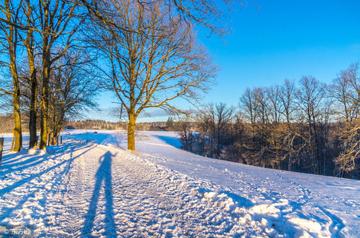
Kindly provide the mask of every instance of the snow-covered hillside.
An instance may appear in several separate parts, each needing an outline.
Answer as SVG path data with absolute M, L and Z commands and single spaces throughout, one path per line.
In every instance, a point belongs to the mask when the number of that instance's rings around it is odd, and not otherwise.
M 0 235 L 24 235 L 46 237 L 86 237 L 90 236 L 123 237 L 282 237 L 360 237 L 360 181 L 350 180 L 265 169 L 201 157 L 178 149 L 180 145 L 176 133 L 166 132 L 138 132 L 138 151 L 135 155 L 125 150 L 126 138 L 124 132 L 104 131 L 73 131 L 65 133 L 63 146 L 51 147 L 48 154 L 30 153 L 11 154 L 7 151 L 0 166 Z M 9 148 L 10 137 L 6 141 Z

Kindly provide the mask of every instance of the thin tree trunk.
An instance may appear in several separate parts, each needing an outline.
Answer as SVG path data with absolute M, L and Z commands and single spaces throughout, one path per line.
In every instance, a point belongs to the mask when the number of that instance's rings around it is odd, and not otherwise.
M 4 144 L 4 138 L 0 137 L 0 162 L 1 164 L 3 150 Z
M 135 139 L 136 121 L 136 117 L 134 112 L 130 112 L 129 114 L 128 131 L 128 150 L 135 151 Z
M 22 129 L 21 122 L 20 103 L 20 89 L 16 85 L 13 99 L 13 111 L 14 109 L 13 116 L 14 121 L 13 138 L 13 144 L 12 151 L 16 151 L 17 152 L 21 150 L 22 146 Z
M 10 64 L 11 72 L 13 79 L 13 110 L 13 118 L 14 122 L 12 150 L 13 151 L 17 152 L 21 150 L 22 146 L 22 127 L 21 122 L 20 101 L 20 88 L 18 76 L 17 72 L 15 59 L 14 52 L 12 52 L 10 58 L 11 56 L 11 62 Z
M 60 132 L 59 132 L 55 131 L 57 132 L 51 132 L 50 135 L 49 141 L 51 142 L 48 144 L 55 146 L 53 145 L 58 145 L 59 143 L 59 136 Z
M 16 62 L 16 54 L 17 34 L 16 30 L 14 26 L 10 24 L 9 26 L 9 32 L 7 37 L 10 62 L 10 71 L 13 81 L 13 117 L 14 123 L 13 134 L 12 151 L 17 152 L 21 150 L 22 146 L 22 128 L 21 123 L 20 100 L 20 86 Z M 10 5 L 9 1 L 5 1 L 7 21 L 12 22 L 11 15 Z
M 46 148 L 48 140 L 48 124 L 47 120 L 48 116 L 48 112 L 49 92 L 49 88 L 50 66 L 50 55 L 48 43 L 48 38 L 44 38 L 43 60 L 42 58 L 43 65 L 42 80 L 41 101 L 41 108 L 40 129 L 40 149 L 44 150 Z
M 46 97 L 47 99 L 47 86 L 43 86 L 42 89 L 42 93 L 43 95 L 41 101 L 41 109 L 40 128 L 40 149 L 46 149 L 48 138 L 47 116 L 47 112 L 48 104 Z
M 48 125 L 47 121 L 48 111 L 48 96 L 49 72 L 48 68 L 47 63 L 44 62 L 44 65 L 43 70 L 44 68 L 43 77 L 42 93 L 41 100 L 41 108 L 40 129 L 40 149 L 44 150 L 45 149 L 46 149 L 48 138 Z
M 30 77 L 31 91 L 30 104 L 29 125 L 29 132 L 30 136 L 29 141 L 29 149 L 33 148 L 37 146 L 37 135 L 36 131 L 37 119 L 37 84 L 36 73 L 33 59 L 32 54 L 29 54 L 29 63 Z

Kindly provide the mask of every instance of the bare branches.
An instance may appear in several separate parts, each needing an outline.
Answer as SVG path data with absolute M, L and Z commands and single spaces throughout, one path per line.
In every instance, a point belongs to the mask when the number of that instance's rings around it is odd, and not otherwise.
M 221 25 L 221 20 L 223 16 L 221 9 L 231 1 L 195 0 L 142 0 L 124 1 L 104 0 L 100 1 L 88 0 L 81 0 L 81 2 L 86 8 L 92 17 L 96 19 L 103 24 L 109 27 L 116 28 L 124 32 L 134 32 L 141 33 L 136 30 L 131 28 L 126 25 L 120 24 L 117 20 L 112 17 L 115 12 L 119 12 L 123 9 L 129 10 L 133 9 L 133 6 L 126 6 L 131 2 L 140 8 L 145 9 L 151 8 L 152 6 L 157 5 L 161 8 L 161 12 L 165 15 L 168 21 L 178 20 L 190 26 L 193 23 L 199 24 L 209 29 L 213 32 L 219 33 L 223 33 L 223 25 Z M 125 5 L 124 2 L 128 2 Z
M 355 121 L 353 126 L 349 128 L 345 128 L 344 134 L 343 136 L 344 138 L 343 151 L 336 159 L 336 163 L 338 166 L 338 171 L 340 174 L 345 172 L 346 173 L 350 173 L 354 171 L 358 171 L 360 168 L 360 121 Z
M 344 116 L 346 122 L 350 122 L 359 117 L 360 115 L 360 83 L 359 68 L 358 64 L 352 64 L 348 69 L 341 71 L 338 77 L 334 81 L 331 92 L 333 98 L 338 102 L 339 106 L 338 111 L 340 115 Z
M 96 8 L 107 6 L 106 10 L 101 12 L 102 18 L 97 22 L 98 26 L 97 31 L 93 36 L 91 41 L 95 48 L 99 49 L 109 65 L 108 70 L 104 75 L 108 77 L 110 83 L 123 108 L 127 111 L 130 121 L 130 116 L 134 121 L 145 110 L 149 108 L 162 108 L 166 110 L 179 111 L 172 103 L 174 99 L 181 97 L 195 99 L 196 91 L 205 89 L 206 82 L 213 75 L 208 65 L 206 54 L 197 47 L 193 38 L 191 25 L 182 22 L 180 18 L 169 17 L 169 12 L 166 6 L 167 1 L 155 1 L 151 3 L 124 0 L 115 2 L 109 1 L 101 2 Z M 111 19 L 110 23 L 103 19 Z
M 49 123 L 48 125 L 50 129 L 50 142 L 53 144 L 57 143 L 57 139 L 60 132 L 63 127 L 67 117 L 75 117 L 82 111 L 96 106 L 94 99 L 99 91 L 98 86 L 94 80 L 94 74 L 90 72 L 91 62 L 85 52 L 77 51 L 75 52 L 69 52 L 56 63 L 53 68 L 50 80 L 49 113 Z
M 336 175 L 353 178 L 360 178 L 360 154 L 359 121 L 358 114 L 352 110 L 359 110 L 357 103 L 358 98 L 357 89 L 359 81 L 357 64 L 353 64 L 347 69 L 341 72 L 333 84 L 329 85 L 322 83 L 311 76 L 304 76 L 298 82 L 285 80 L 282 85 L 276 86 L 246 89 L 240 99 L 240 116 L 232 115 L 230 122 L 225 125 L 227 129 L 223 131 L 223 139 L 219 145 L 212 132 L 211 126 L 216 114 L 214 108 L 199 110 L 200 117 L 194 122 L 184 125 L 184 130 L 181 134 L 186 149 L 207 156 L 249 164 L 273 168 L 327 175 Z M 220 147 L 221 153 L 216 149 Z

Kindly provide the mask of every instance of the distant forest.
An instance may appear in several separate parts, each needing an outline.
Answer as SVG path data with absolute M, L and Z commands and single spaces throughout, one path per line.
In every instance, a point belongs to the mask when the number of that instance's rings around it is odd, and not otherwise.
M 68 129 L 83 129 L 114 130 L 126 130 L 128 126 L 126 122 L 112 122 L 101 120 L 81 120 L 77 121 L 69 121 L 65 123 L 65 128 Z M 141 122 L 136 125 L 136 129 L 139 130 L 151 131 L 168 130 L 178 130 L 179 126 L 175 126 L 176 123 L 181 123 L 179 122 L 174 122 L 172 118 L 168 118 L 170 119 L 166 122 Z
M 235 108 L 222 104 L 209 105 L 199 110 L 195 116 L 183 123 L 181 135 L 184 149 L 209 157 L 233 161 L 251 165 L 285 170 L 360 179 L 360 88 L 359 65 L 354 64 L 345 70 L 341 71 L 336 79 L 331 84 L 325 84 L 310 76 L 304 77 L 297 81 L 284 80 L 283 84 L 270 87 L 247 89 L 240 98 L 239 108 Z
M 64 129 L 81 129 L 104 130 L 127 130 L 127 122 L 112 122 L 103 120 L 99 120 L 85 119 L 87 120 L 67 121 L 64 124 Z M 168 121 L 164 122 L 141 122 L 137 124 L 137 130 L 154 131 L 165 130 L 169 130 L 173 131 L 180 130 L 181 127 L 179 125 L 184 122 L 176 122 L 170 117 Z M 0 115 L 0 123 L 1 121 L 0 133 L 11 133 L 13 129 L 13 120 L 11 115 Z M 26 126 L 28 122 L 28 118 L 24 117 L 22 123 L 24 126 L 24 132 L 28 132 Z M 39 125 L 37 127 L 39 130 Z

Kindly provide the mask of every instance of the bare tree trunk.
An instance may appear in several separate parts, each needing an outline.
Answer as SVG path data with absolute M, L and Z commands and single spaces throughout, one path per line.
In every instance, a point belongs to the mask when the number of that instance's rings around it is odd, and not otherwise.
M 48 125 L 47 121 L 48 115 L 48 105 L 49 97 L 48 93 L 49 89 L 50 65 L 50 56 L 47 47 L 46 45 L 43 54 L 43 72 L 42 77 L 43 77 L 41 101 L 41 108 L 40 129 L 40 149 L 44 150 L 45 149 L 46 149 L 48 138 Z M 47 38 L 44 42 L 48 42 Z
M 11 47 L 10 52 L 10 67 L 13 80 L 13 117 L 14 123 L 13 136 L 12 151 L 13 151 L 17 152 L 21 150 L 22 146 L 22 129 L 21 122 L 20 101 L 20 87 L 18 75 L 16 66 L 14 49 L 15 48 Z
M 17 31 L 14 26 L 10 24 L 9 27 L 9 33 L 7 39 L 9 46 L 10 70 L 13 81 L 13 94 L 12 92 L 13 100 L 13 118 L 14 122 L 13 135 L 12 151 L 17 152 L 21 150 L 22 146 L 22 128 L 21 123 L 20 100 L 20 84 L 19 79 L 16 62 L 16 57 Z M 9 1 L 6 1 L 6 15 L 9 22 L 11 21 L 11 13 Z
M 14 122 L 13 137 L 13 141 L 11 150 L 14 151 L 18 152 L 21 150 L 22 144 L 22 133 L 21 122 L 20 101 L 20 87 L 19 78 L 16 67 L 15 56 L 15 51 L 13 47 L 11 47 L 10 54 L 10 69 L 13 80 L 14 89 L 13 96 L 13 114 Z
M 50 132 L 49 135 L 49 145 L 56 145 L 57 143 L 57 134 L 54 132 Z
M 47 68 L 48 67 L 44 66 L 45 72 L 44 70 L 43 77 L 42 93 L 41 102 L 41 109 L 40 128 L 40 149 L 46 149 L 48 138 L 48 125 L 47 121 L 48 107 L 48 77 Z
M 4 142 L 4 138 L 0 138 L 0 162 L 1 164 L 3 150 Z
M 40 117 L 40 144 L 39 148 L 43 150 L 44 149 L 46 149 L 47 141 L 47 132 L 46 125 L 47 125 L 45 116 L 43 110 L 44 107 L 42 106 L 41 110 L 42 109 Z M 43 104 L 43 102 L 41 103 Z
M 29 149 L 36 147 L 38 142 L 37 141 L 36 124 L 37 126 L 37 83 L 35 66 L 33 54 L 32 53 L 30 47 L 28 48 L 28 52 L 30 79 L 30 84 L 31 90 L 30 103 L 29 124 L 29 132 L 30 136 L 29 141 Z
M 128 150 L 135 151 L 135 140 L 136 122 L 136 117 L 134 112 L 129 112 L 128 132 Z
M 49 144 L 52 145 L 58 145 L 59 143 L 60 128 L 57 128 L 53 130 L 49 133 Z
M 37 95 L 37 83 L 35 73 L 35 71 L 33 71 L 33 72 L 31 75 L 31 91 L 30 106 L 29 125 L 29 132 L 30 136 L 29 141 L 29 147 L 30 149 L 36 147 L 37 145 L 37 135 L 36 131 L 37 117 L 37 107 L 36 103 Z
M 16 151 L 17 152 L 21 150 L 22 146 L 22 129 L 21 122 L 20 103 L 20 90 L 18 85 L 14 87 L 15 91 L 13 97 L 13 117 L 14 121 L 13 138 L 13 144 L 12 151 Z
M 43 9 L 42 18 L 44 19 L 42 29 L 42 75 L 41 96 L 40 107 L 41 111 L 40 120 L 40 144 L 39 146 L 41 150 L 45 150 L 48 143 L 48 125 L 47 120 L 48 116 L 49 88 L 50 73 L 51 59 L 50 50 L 51 46 L 49 40 L 50 40 L 51 24 L 53 24 L 53 20 L 50 16 L 49 9 L 50 5 L 49 2 L 44 4 Z
M 29 68 L 30 93 L 30 103 L 29 110 L 30 108 L 29 117 L 29 132 L 30 136 L 29 141 L 29 149 L 33 148 L 37 146 L 37 137 L 36 133 L 37 117 L 37 82 L 35 65 L 34 46 L 34 40 L 32 23 L 32 7 L 29 0 L 27 0 L 27 9 L 26 13 L 27 19 L 27 25 L 29 28 L 27 31 L 27 35 L 24 44 L 26 48 L 27 52 Z

